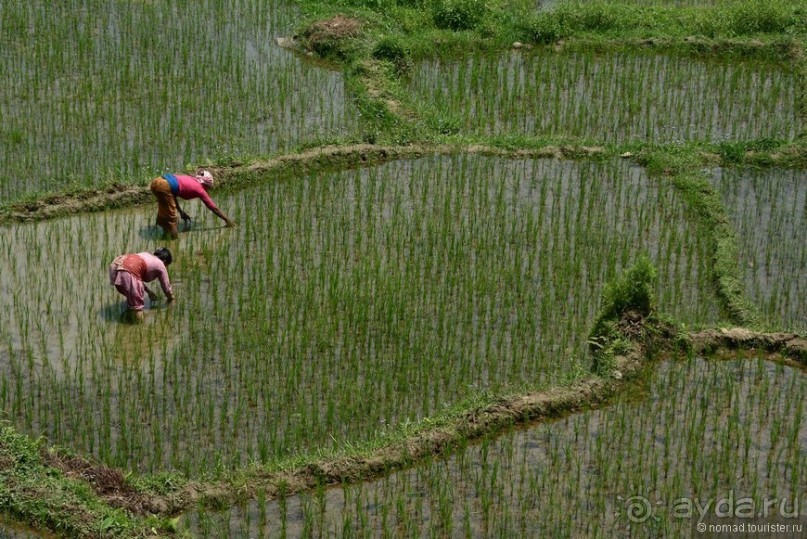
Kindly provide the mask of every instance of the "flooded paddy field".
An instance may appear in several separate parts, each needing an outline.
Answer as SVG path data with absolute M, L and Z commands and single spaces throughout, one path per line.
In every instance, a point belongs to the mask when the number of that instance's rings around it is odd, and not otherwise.
M 453 120 L 462 131 L 478 134 L 566 135 L 607 142 L 648 141 L 658 143 L 673 143 L 701 140 L 711 142 L 765 138 L 793 138 L 801 132 L 801 122 L 797 113 L 797 77 L 784 67 L 749 61 L 728 61 L 667 54 L 627 52 L 557 52 L 542 50 L 534 52 L 513 51 L 502 55 L 468 55 L 455 59 L 448 58 L 423 61 L 416 65 L 408 82 L 408 88 L 417 98 Z
M 659 270 L 657 292 L 660 311 L 699 325 L 714 324 L 720 317 L 706 269 L 707 245 L 672 188 L 649 179 L 642 169 L 624 161 L 515 160 L 459 154 L 399 161 L 375 167 L 275 182 L 214 199 L 240 226 L 225 230 L 199 203 L 182 206 L 194 217 L 194 227 L 170 245 L 176 262 L 168 268 L 178 299 L 174 305 L 149 304 L 145 324 L 136 327 L 120 322 L 124 301 L 107 282 L 107 265 L 121 252 L 153 251 L 158 245 L 152 206 L 7 227 L 0 239 L 3 266 L 0 270 L 0 404 L 16 427 L 112 465 L 143 472 L 177 469 L 191 475 L 216 473 L 243 465 L 366 440 L 408 421 L 416 421 L 482 393 L 500 394 L 559 383 L 590 367 L 585 338 L 598 311 L 602 286 L 645 251 Z
M 778 169 L 716 169 L 712 176 L 713 185 L 719 191 L 736 231 L 740 247 L 739 260 L 747 296 L 758 306 L 766 325 L 804 333 L 807 329 L 807 246 L 804 241 L 807 236 L 807 171 Z
M 4 78 L 0 93 L 0 201 L 6 202 L 37 193 L 112 183 L 146 182 L 150 176 L 210 160 L 228 160 L 292 149 L 303 142 L 340 137 L 355 129 L 359 115 L 345 92 L 342 73 L 316 66 L 275 45 L 274 38 L 290 33 L 300 17 L 293 3 L 279 0 L 243 1 L 205 0 L 193 3 L 192 16 L 182 12 L 189 7 L 173 2 L 114 0 L 69 0 L 61 2 L 9 0 L 0 4 L 0 40 L 3 44 L 0 66 Z
M 649 381 L 646 393 L 634 394 L 610 406 L 512 432 L 465 448 L 447 459 L 429 461 L 377 481 L 317 491 L 281 500 L 258 500 L 223 512 L 199 511 L 185 516 L 182 523 L 197 537 L 347 536 L 352 537 L 677 537 L 694 535 L 703 510 L 706 522 L 721 511 L 765 513 L 781 517 L 780 522 L 802 522 L 807 506 L 804 493 L 807 488 L 807 423 L 801 403 L 807 395 L 805 372 L 751 356 L 742 359 L 670 361 L 660 365 Z

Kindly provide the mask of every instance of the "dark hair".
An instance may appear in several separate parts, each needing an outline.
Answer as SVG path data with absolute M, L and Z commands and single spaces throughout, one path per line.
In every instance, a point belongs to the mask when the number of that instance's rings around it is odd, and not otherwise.
M 173 259 L 171 252 L 165 247 L 160 247 L 154 252 L 154 256 L 158 258 L 167 266 L 172 263 Z

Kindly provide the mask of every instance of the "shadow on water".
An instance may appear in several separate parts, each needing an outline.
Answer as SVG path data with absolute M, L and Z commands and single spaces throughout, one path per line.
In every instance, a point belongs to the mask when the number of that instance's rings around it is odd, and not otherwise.
M 125 301 L 104 305 L 98 312 L 99 317 L 105 322 L 122 324 L 127 325 L 139 325 L 144 323 L 148 323 L 150 313 L 169 309 L 171 305 L 160 299 L 156 303 L 146 299 L 145 319 L 142 321 L 135 319 L 134 312 L 129 309 Z
M 188 227 L 180 228 L 180 234 L 189 233 L 208 232 L 213 231 L 220 230 L 225 227 L 219 226 L 202 226 L 193 224 Z
M 142 239 L 148 241 L 164 241 L 168 242 L 175 241 L 170 239 L 158 225 L 150 225 L 149 226 L 141 227 L 138 231 L 138 236 Z M 179 224 L 180 240 L 183 234 L 214 231 L 223 228 L 220 226 L 202 226 L 198 224 L 191 223 L 190 225 Z
M 108 333 L 114 333 L 112 356 L 118 364 L 123 363 L 131 366 L 153 356 L 156 351 L 162 351 L 163 355 L 167 355 L 165 347 L 171 341 L 172 317 L 173 304 L 166 303 L 163 298 L 154 303 L 146 298 L 146 306 L 142 320 L 136 319 L 133 311 L 127 308 L 126 302 L 119 302 L 106 305 L 99 310 L 99 317 L 109 325 Z
M 105 322 L 132 323 L 132 318 L 127 307 L 125 302 L 119 302 L 112 304 L 108 304 L 102 307 L 99 311 L 100 318 Z
M 141 227 L 138 231 L 138 236 L 144 240 L 153 241 L 167 240 L 168 238 L 160 227 L 156 225 L 147 225 L 149 226 Z

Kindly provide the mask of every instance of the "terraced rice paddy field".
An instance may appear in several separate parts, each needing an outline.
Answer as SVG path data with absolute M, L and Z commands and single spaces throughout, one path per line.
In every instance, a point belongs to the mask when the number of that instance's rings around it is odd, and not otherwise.
M 293 498 L 269 501 L 257 500 L 222 513 L 198 512 L 188 517 L 189 526 L 198 537 L 242 536 L 387 536 L 406 535 L 527 537 L 531 536 L 629 536 L 628 510 L 639 511 L 637 518 L 652 536 L 686 536 L 695 530 L 680 493 L 698 491 L 702 499 L 757 498 L 763 493 L 777 492 L 790 511 L 802 491 L 806 471 L 802 460 L 807 429 L 801 412 L 794 414 L 791 401 L 804 398 L 807 387 L 802 373 L 752 356 L 745 360 L 669 362 L 661 366 L 650 382 L 649 394 L 626 399 L 610 407 L 511 432 L 461 449 L 450 458 L 430 460 L 417 467 L 376 481 L 338 489 L 322 489 Z M 781 388 L 772 394 L 768 391 L 774 386 Z
M 805 143 L 805 2 L 489 2 L 471 0 L 298 2 L 68 0 L 57 4 L 13 1 L 0 4 L 0 65 L 6 81 L 0 95 L 0 509 L 13 525 L 0 525 L 7 536 L 126 537 L 534 537 L 695 536 L 701 523 L 727 523 L 714 507 L 730 497 L 768 513 L 736 515 L 743 522 L 807 525 L 807 432 L 804 367 L 807 353 L 807 147 Z M 196 200 L 182 203 L 194 222 L 176 241 L 163 239 L 147 184 L 156 175 L 199 167 L 215 171 L 214 201 L 238 226 L 226 228 Z M 122 297 L 108 284 L 107 266 L 120 253 L 152 251 L 165 244 L 175 257 L 168 269 L 178 301 L 147 301 L 144 323 L 130 324 Z M 618 306 L 645 290 L 651 302 L 646 308 Z M 654 275 L 638 281 L 642 260 L 651 263 Z
M 588 51 L 567 53 L 551 50 L 537 53 L 519 51 L 491 56 L 476 55 L 420 63 L 413 70 L 408 87 L 414 95 L 453 115 L 463 131 L 490 134 L 503 133 L 569 135 L 600 141 L 622 142 L 639 140 L 660 143 L 671 143 L 698 140 L 715 141 L 768 138 L 793 138 L 802 129 L 795 113 L 796 81 L 794 75 L 782 66 L 634 52 L 594 53 Z
M 804 170 L 783 170 L 779 169 L 757 170 L 715 170 L 713 182 L 725 202 L 731 220 L 737 230 L 740 241 L 740 258 L 738 262 L 742 269 L 744 288 L 763 313 L 765 321 L 772 327 L 778 327 L 803 333 L 807 330 L 807 276 L 803 270 L 807 265 L 807 253 L 803 233 L 807 226 L 807 175 Z
M 396 162 L 374 168 L 274 183 L 219 199 L 222 209 L 243 224 L 234 230 L 193 230 L 176 249 L 171 272 L 180 301 L 166 310 L 162 304 L 142 328 L 119 324 L 121 300 L 92 279 L 66 279 L 58 261 L 69 259 L 75 273 L 88 275 L 118 252 L 156 248 L 151 208 L 11 226 L 6 237 L 9 255 L 34 244 L 42 247 L 6 270 L 3 312 L 5 383 L 0 389 L 3 407 L 30 430 L 119 466 L 150 472 L 175 468 L 195 476 L 223 461 L 229 467 L 369 438 L 387 426 L 427 417 L 482 390 L 498 394 L 559 383 L 574 368 L 589 368 L 583 336 L 594 321 L 603 285 L 644 250 L 659 266 L 659 301 L 665 311 L 702 324 L 715 323 L 719 309 L 707 283 L 705 246 L 686 240 L 698 236 L 671 188 L 660 188 L 627 162 L 598 163 L 500 159 L 463 155 Z M 34 397 L 39 391 L 49 396 L 46 403 Z

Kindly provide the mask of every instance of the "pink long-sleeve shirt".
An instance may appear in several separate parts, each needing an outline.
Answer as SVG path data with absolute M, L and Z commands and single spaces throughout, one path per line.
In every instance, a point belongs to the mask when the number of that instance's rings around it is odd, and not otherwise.
M 212 210 L 216 209 L 216 205 L 210 197 L 204 187 L 193 176 L 185 175 L 175 175 L 178 182 L 178 192 L 177 196 L 183 199 L 188 200 L 198 198 L 204 203 L 206 207 Z
M 165 296 L 172 296 L 172 288 L 165 265 L 160 259 L 148 252 L 140 252 L 142 253 L 122 255 L 116 258 L 110 268 L 110 282 L 114 284 L 116 272 L 121 270 L 126 271 L 144 282 L 149 282 L 158 279 Z

